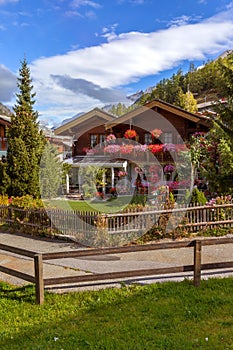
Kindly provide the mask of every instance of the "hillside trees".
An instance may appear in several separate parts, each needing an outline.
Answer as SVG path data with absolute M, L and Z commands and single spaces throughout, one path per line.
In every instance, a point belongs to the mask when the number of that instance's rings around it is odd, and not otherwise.
M 157 98 L 169 103 L 173 104 L 179 107 L 184 108 L 182 99 L 179 97 L 190 91 L 195 97 L 197 99 L 201 101 L 209 97 L 213 100 L 216 96 L 220 97 L 224 95 L 221 88 L 221 75 L 219 71 L 218 61 L 211 61 L 198 68 L 191 64 L 188 73 L 183 74 L 182 70 L 178 70 L 176 74 L 173 74 L 169 79 L 163 79 L 155 85 L 155 89 L 151 93 L 147 93 L 139 99 L 138 104 L 142 104 L 155 98 Z
M 221 128 L 229 137 L 233 138 L 233 54 L 226 59 L 218 60 L 218 65 L 221 76 L 221 92 L 227 100 L 227 104 L 217 103 L 215 107 L 215 110 L 219 116 L 216 120 L 216 122 Z
M 131 105 L 132 106 L 128 106 L 128 107 L 121 103 L 119 103 L 116 105 L 111 106 L 111 108 L 107 111 L 110 113 L 117 116 L 120 116 L 134 109 L 135 107 Z
M 223 95 L 227 98 L 227 103 L 216 103 L 215 110 L 217 115 L 214 119 L 212 128 L 210 132 L 210 140 L 212 145 L 216 144 L 216 153 L 218 153 L 218 157 L 213 166 L 216 170 L 215 177 L 212 173 L 212 180 L 215 184 L 220 192 L 233 193 L 233 120 L 233 54 L 224 59 L 220 59 L 218 62 L 219 71 L 221 79 L 221 88 Z M 206 159 L 210 160 L 210 156 Z
M 16 96 L 17 97 L 12 118 L 11 128 L 8 131 L 7 169 L 7 173 L 10 179 L 10 184 L 8 190 L 8 194 L 11 196 L 21 196 L 29 194 L 36 198 L 40 195 L 39 184 L 39 172 L 41 156 L 42 154 L 45 141 L 42 132 L 39 128 L 38 117 L 38 113 L 33 109 L 35 93 L 32 92 L 33 88 L 30 72 L 26 59 L 24 59 L 19 70 L 18 84 L 19 92 Z
M 219 91 L 227 98 L 227 103 L 222 104 L 217 101 L 214 107 L 216 115 L 210 114 L 213 123 L 211 128 L 207 135 L 197 135 L 198 137 L 193 136 L 191 139 L 191 150 L 193 149 L 192 161 L 194 164 L 196 159 L 201 175 L 206 178 L 209 184 L 209 189 L 213 192 L 220 194 L 233 194 L 233 109 L 233 59 L 232 55 L 225 59 L 221 59 L 217 62 L 218 66 L 218 82 L 221 82 L 221 88 Z

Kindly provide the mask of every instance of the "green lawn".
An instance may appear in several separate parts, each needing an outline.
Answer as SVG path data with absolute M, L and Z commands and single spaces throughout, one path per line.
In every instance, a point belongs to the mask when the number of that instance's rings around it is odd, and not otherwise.
M 113 199 L 109 201 L 104 201 L 98 200 L 100 201 L 83 200 L 85 201 L 79 200 L 73 200 L 66 201 L 68 200 L 52 200 L 48 202 L 48 201 L 45 202 L 46 206 L 49 206 L 56 207 L 61 209 L 70 210 L 95 211 L 98 212 L 109 213 L 113 212 L 114 213 L 118 212 L 123 209 L 129 204 L 132 199 L 132 196 L 120 196 L 115 199 Z
M 175 349 L 180 350 L 199 349 L 222 350 L 233 349 L 233 278 L 202 280 L 200 288 L 195 288 L 190 281 L 161 283 L 147 286 L 135 286 L 127 287 L 123 285 L 120 289 L 107 289 L 99 291 L 70 293 L 59 295 L 45 293 L 45 304 L 41 306 L 35 304 L 34 290 L 32 286 L 16 289 L 0 282 L 0 348 L 6 350 L 14 349 L 21 350 L 39 349 L 47 350 L 51 349 L 78 350 L 88 349 L 125 350 Z

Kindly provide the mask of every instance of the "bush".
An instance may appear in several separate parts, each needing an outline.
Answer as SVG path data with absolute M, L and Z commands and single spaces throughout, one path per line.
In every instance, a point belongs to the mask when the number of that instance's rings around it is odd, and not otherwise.
M 42 208 L 44 207 L 43 203 L 41 199 L 35 199 L 30 195 L 24 195 L 26 196 L 18 197 L 11 197 L 10 202 L 11 206 L 13 207 L 25 209 L 37 209 Z
M 195 204 L 205 205 L 208 201 L 203 192 L 200 191 L 196 188 L 194 188 L 191 195 L 189 191 L 187 191 L 186 196 L 185 198 L 188 203 Z
M 4 206 L 9 205 L 9 200 L 7 195 L 0 195 L 0 206 Z
M 147 195 L 139 194 L 137 194 L 133 196 L 131 201 L 130 204 L 135 205 L 140 205 L 144 207 L 146 204 L 147 199 Z

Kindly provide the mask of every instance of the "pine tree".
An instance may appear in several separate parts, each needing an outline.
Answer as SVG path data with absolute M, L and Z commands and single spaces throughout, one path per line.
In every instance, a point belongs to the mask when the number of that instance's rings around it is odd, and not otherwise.
M 51 144 L 48 141 L 45 146 L 43 154 L 41 159 L 40 172 L 40 183 L 41 195 L 42 199 L 57 197 L 62 193 L 62 183 L 63 165 L 60 159 L 59 161 L 57 148 L 56 148 Z
M 8 194 L 11 196 L 20 196 L 28 194 L 32 195 L 34 197 L 39 197 L 40 193 L 39 188 L 39 175 L 40 161 L 45 141 L 42 132 L 39 128 L 38 113 L 33 109 L 35 93 L 32 92 L 33 88 L 30 71 L 25 58 L 21 63 L 21 67 L 19 70 L 18 84 L 19 92 L 16 96 L 16 103 L 14 107 L 14 113 L 12 117 L 11 126 L 8 132 L 7 168 L 7 172 L 10 178 L 10 185 L 8 189 Z

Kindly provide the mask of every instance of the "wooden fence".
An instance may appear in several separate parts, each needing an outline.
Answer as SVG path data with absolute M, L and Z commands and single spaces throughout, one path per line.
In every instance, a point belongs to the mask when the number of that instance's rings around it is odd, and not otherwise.
M 44 290 L 45 286 L 68 284 L 108 280 L 123 280 L 127 278 L 134 278 L 144 276 L 153 276 L 167 274 L 193 271 L 193 276 L 194 286 L 199 286 L 201 281 L 201 270 L 211 270 L 227 268 L 233 268 L 233 261 L 209 263 L 202 264 L 202 246 L 225 244 L 233 244 L 233 238 L 218 238 L 216 239 L 211 239 L 173 242 L 149 244 L 147 245 L 129 246 L 109 248 L 93 249 L 82 249 L 63 252 L 43 253 L 39 253 L 18 248 L 2 244 L 0 244 L 0 250 L 11 252 L 22 256 L 26 256 L 34 260 L 34 276 L 29 275 L 0 265 L 0 271 L 7 274 L 17 277 L 35 284 L 36 288 L 36 301 L 39 305 L 44 303 Z M 147 269 L 112 272 L 92 274 L 89 273 L 84 275 L 63 277 L 65 276 L 51 278 L 44 278 L 43 273 L 43 262 L 47 260 L 70 258 L 80 258 L 99 255 L 132 253 L 142 251 L 149 251 L 165 249 L 171 249 L 188 248 L 190 247 L 194 247 L 193 261 L 192 265 L 175 266 L 171 267 Z
M 107 221 L 107 229 L 109 233 L 118 233 L 140 231 L 145 232 L 147 228 L 151 228 L 153 224 L 159 226 L 162 218 L 166 218 L 167 221 L 170 221 L 170 226 L 175 229 L 178 226 L 185 229 L 186 228 L 191 232 L 196 232 L 205 227 L 212 228 L 221 225 L 226 227 L 233 226 L 233 204 L 223 204 L 225 205 L 206 206 L 184 207 L 162 210 L 153 210 L 133 211 L 125 213 L 106 214 L 105 216 Z
M 196 232 L 204 228 L 213 228 L 218 226 L 233 227 L 233 203 L 210 206 L 176 207 L 172 209 L 156 210 L 152 207 L 146 207 L 142 209 L 133 209 L 117 213 L 103 214 L 99 214 L 96 212 L 92 212 L 52 209 L 44 210 L 27 210 L 5 206 L 0 206 L 0 222 L 8 224 L 17 229 L 35 228 L 40 231 L 55 232 L 59 232 L 63 235 L 71 236 L 82 235 L 90 236 L 95 234 L 98 229 L 98 220 L 102 219 L 105 231 L 110 235 L 134 234 L 136 232 L 139 234 L 144 233 L 152 227 L 159 227 L 162 221 L 167 223 L 170 229 L 178 228 L 181 229 L 186 229 L 190 232 Z

